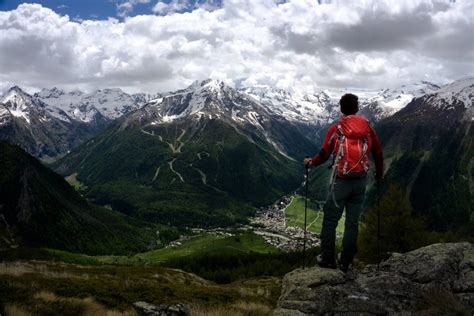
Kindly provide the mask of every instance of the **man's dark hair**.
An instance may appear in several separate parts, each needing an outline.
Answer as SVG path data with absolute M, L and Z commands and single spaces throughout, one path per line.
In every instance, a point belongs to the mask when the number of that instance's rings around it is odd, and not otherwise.
M 358 98 L 356 95 L 348 93 L 342 96 L 339 102 L 340 104 L 340 108 L 341 112 L 345 115 L 351 115 L 355 114 L 359 111 L 358 102 Z

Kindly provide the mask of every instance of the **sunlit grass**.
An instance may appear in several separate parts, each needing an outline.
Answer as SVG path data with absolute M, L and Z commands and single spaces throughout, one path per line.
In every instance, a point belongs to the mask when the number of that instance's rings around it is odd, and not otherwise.
M 305 201 L 303 196 L 296 195 L 288 206 L 285 210 L 285 212 L 287 219 L 287 225 L 297 227 L 304 227 L 304 213 Z M 316 203 L 308 199 L 307 218 L 307 224 L 308 230 L 314 233 L 319 233 L 321 232 L 323 217 L 322 206 L 321 207 Z M 343 215 L 337 227 L 336 231 L 338 235 L 342 234 L 344 230 L 344 215 Z
M 82 183 L 78 180 L 77 179 L 78 173 L 74 173 L 66 177 L 65 178 L 66 181 L 77 190 L 79 191 L 86 190 L 87 188 L 87 186 Z
M 186 257 L 191 257 L 197 255 L 211 255 L 227 253 L 241 253 L 243 254 L 251 252 L 262 253 L 269 253 L 278 252 L 277 248 L 270 245 L 265 242 L 262 237 L 251 233 L 244 233 L 233 236 L 206 234 L 198 235 L 182 242 L 180 246 L 165 248 L 138 254 L 131 256 L 103 256 L 95 257 L 99 262 L 117 264 L 137 264 L 150 263 L 157 264 L 166 262 L 170 260 Z
M 25 262 L 15 262 L 13 266 L 21 273 L 11 273 L 6 264 L 0 265 L 0 305 L 4 306 L 7 315 L 137 315 L 132 307 L 134 302 L 143 301 L 153 304 L 185 304 L 191 306 L 197 315 L 207 312 L 211 313 L 228 310 L 231 315 L 269 315 L 275 306 L 280 291 L 281 279 L 273 277 L 262 277 L 239 281 L 224 285 L 215 284 L 194 275 L 179 270 L 159 267 L 133 266 L 88 266 L 49 262 L 27 261 Z

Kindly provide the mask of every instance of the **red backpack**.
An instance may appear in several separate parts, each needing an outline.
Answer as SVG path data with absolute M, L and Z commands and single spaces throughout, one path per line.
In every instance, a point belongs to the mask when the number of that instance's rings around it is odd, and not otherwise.
M 371 150 L 371 130 L 367 119 L 361 116 L 353 115 L 344 116 L 337 124 L 337 131 L 335 134 L 336 139 L 334 149 L 334 177 L 349 178 L 356 178 L 365 177 L 369 168 L 369 159 L 368 157 Z

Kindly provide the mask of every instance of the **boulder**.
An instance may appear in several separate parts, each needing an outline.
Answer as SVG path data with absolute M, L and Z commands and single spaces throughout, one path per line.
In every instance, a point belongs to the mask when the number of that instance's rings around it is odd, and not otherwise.
M 458 315 L 472 315 L 474 311 L 474 246 L 470 243 L 444 243 L 431 245 L 403 254 L 393 253 L 390 258 L 380 264 L 380 270 L 374 265 L 369 265 L 361 271 L 357 271 L 350 277 L 338 270 L 315 267 L 295 270 L 285 275 L 277 308 L 273 314 L 278 316 L 291 315 L 299 316 L 306 315 L 408 315 L 418 311 L 429 311 L 429 315 L 438 314 L 444 314 L 452 309 Z
M 179 304 L 152 304 L 145 302 L 135 302 L 133 305 L 138 315 L 143 316 L 184 316 L 189 315 L 189 308 L 187 305 Z

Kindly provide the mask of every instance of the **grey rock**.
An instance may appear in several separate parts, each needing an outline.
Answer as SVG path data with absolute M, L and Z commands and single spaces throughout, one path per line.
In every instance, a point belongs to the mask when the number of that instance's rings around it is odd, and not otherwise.
M 459 301 L 459 306 L 469 314 L 474 313 L 474 246 L 470 243 L 447 243 L 427 246 L 404 254 L 394 254 L 380 265 L 380 271 L 373 265 L 367 267 L 363 271 L 356 273 L 355 277 L 348 278 L 341 271 L 316 267 L 295 270 L 289 273 L 284 277 L 281 296 L 274 314 L 279 316 L 330 315 L 410 315 L 420 309 L 431 290 L 436 289 L 454 294 L 453 299 Z
M 152 304 L 145 302 L 139 301 L 141 302 L 135 302 L 133 305 L 138 315 L 143 316 L 184 316 L 189 315 L 189 306 L 182 304 Z

